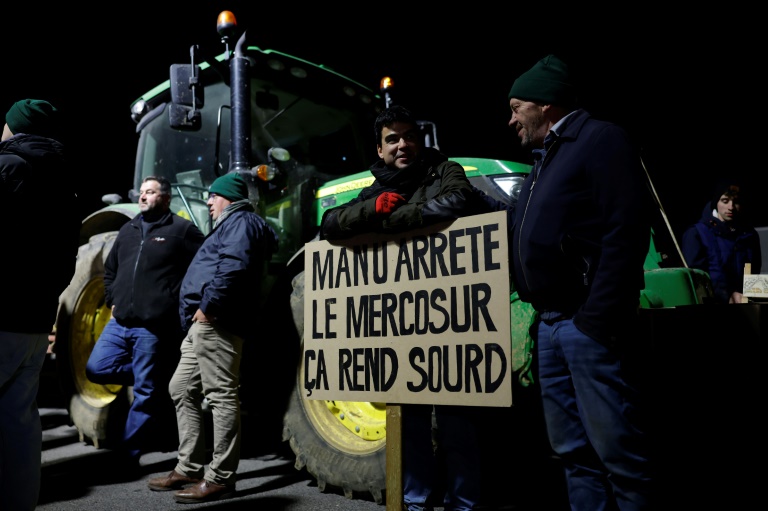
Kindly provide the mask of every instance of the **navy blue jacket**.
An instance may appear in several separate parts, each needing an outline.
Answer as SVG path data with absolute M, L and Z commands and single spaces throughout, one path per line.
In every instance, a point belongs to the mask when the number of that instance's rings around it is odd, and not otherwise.
M 712 281 L 715 301 L 719 303 L 729 303 L 729 299 L 733 292 L 743 292 L 744 263 L 751 263 L 751 273 L 756 274 L 761 272 L 762 258 L 759 235 L 752 226 L 741 224 L 738 220 L 723 222 L 713 216 L 713 210 L 710 203 L 707 203 L 698 222 L 685 231 L 682 238 L 681 249 L 688 266 L 708 272 Z
M 181 284 L 179 309 L 182 327 L 186 332 L 192 325 L 192 318 L 199 307 L 207 316 L 212 316 L 222 327 L 243 338 L 252 337 L 258 327 L 253 321 L 254 315 L 260 306 L 262 277 L 266 264 L 277 249 L 277 234 L 249 205 L 229 213 L 208 235 L 192 261 Z
M 63 145 L 55 140 L 29 134 L 17 134 L 0 143 L 0 204 L 3 214 L 3 221 L 0 230 L 3 246 L 0 252 L 0 269 L 2 273 L 3 291 L 0 295 L 0 331 L 27 333 L 50 333 L 54 325 L 60 295 L 70 282 L 75 270 L 81 221 L 74 186 L 74 169 L 68 164 Z
M 114 305 L 113 317 L 121 324 L 128 327 L 141 326 L 150 329 L 178 329 L 178 304 L 180 285 L 189 264 L 204 240 L 204 236 L 192 222 L 167 211 L 158 221 L 152 224 L 146 236 L 142 238 L 142 213 L 137 215 L 121 227 L 105 262 L 105 273 L 104 277 L 106 304 L 110 307 Z
M 592 118 L 585 110 L 576 110 L 559 128 L 559 134 L 545 155 L 540 172 L 532 171 L 525 181 L 516 206 L 512 244 L 512 261 L 513 281 L 521 299 L 532 304 L 537 311 L 573 314 L 575 327 L 596 340 L 609 340 L 630 328 L 628 321 L 637 315 L 640 291 L 644 288 L 644 263 L 650 243 L 652 200 L 639 156 L 625 131 L 616 125 Z

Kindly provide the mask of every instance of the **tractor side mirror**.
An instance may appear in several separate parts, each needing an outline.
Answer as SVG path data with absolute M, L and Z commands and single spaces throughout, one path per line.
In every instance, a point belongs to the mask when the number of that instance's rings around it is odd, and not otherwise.
M 170 68 L 170 89 L 172 101 L 169 110 L 169 123 L 172 128 L 183 130 L 199 130 L 201 126 L 201 116 L 199 110 L 204 104 L 204 90 L 199 81 L 200 68 L 196 65 L 186 64 L 173 64 Z

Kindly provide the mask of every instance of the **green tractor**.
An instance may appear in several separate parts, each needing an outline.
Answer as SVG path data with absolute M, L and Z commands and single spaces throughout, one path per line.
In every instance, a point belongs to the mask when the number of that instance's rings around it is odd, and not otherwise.
M 171 77 L 132 103 L 131 114 L 137 125 L 138 140 L 132 190 L 126 200 L 116 195 L 104 196 L 106 206 L 83 219 L 76 273 L 60 300 L 55 346 L 57 373 L 72 423 L 78 428 L 81 441 L 108 448 L 120 439 L 132 389 L 88 382 L 84 367 L 95 343 L 112 314 L 104 303 L 104 261 L 121 226 L 139 212 L 137 201 L 141 180 L 149 175 L 164 176 L 173 183 L 172 209 L 207 233 L 211 228 L 207 203 L 209 184 L 226 172 L 239 172 L 247 179 L 254 207 L 279 234 L 279 250 L 265 267 L 262 288 L 252 290 L 261 297 L 261 307 L 253 312 L 253 328 L 263 332 L 258 346 L 246 346 L 242 368 L 241 396 L 244 412 L 259 419 L 258 431 L 243 431 L 244 438 L 270 434 L 291 445 L 297 469 L 306 469 L 316 480 L 320 492 L 335 487 L 351 499 L 363 495 L 383 504 L 385 488 L 386 403 L 308 400 L 302 392 L 303 278 L 304 244 L 315 237 L 322 212 L 353 197 L 373 179 L 367 170 L 376 158 L 371 132 L 375 117 L 391 99 L 388 79 L 377 92 L 328 68 L 281 52 L 246 45 L 246 32 L 239 34 L 233 14 L 225 10 L 219 15 L 218 28 L 225 51 L 212 58 L 193 45 L 190 64 L 171 65 Z M 646 263 L 647 287 L 642 298 L 644 307 L 668 307 L 699 302 L 707 292 L 708 276 L 685 268 L 662 268 L 662 257 L 653 244 Z M 472 184 L 505 202 L 513 200 L 531 166 L 504 160 L 450 156 L 463 165 Z M 510 311 L 514 369 L 521 385 L 529 385 L 530 347 L 527 330 L 532 311 L 512 293 Z M 428 144 L 437 146 L 435 126 L 427 121 L 421 124 Z

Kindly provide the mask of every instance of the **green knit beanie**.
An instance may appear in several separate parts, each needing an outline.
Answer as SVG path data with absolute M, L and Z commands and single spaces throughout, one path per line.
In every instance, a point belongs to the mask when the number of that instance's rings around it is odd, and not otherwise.
M 508 99 L 516 98 L 525 101 L 530 101 L 543 104 L 549 104 L 570 107 L 576 103 L 575 89 L 571 82 L 571 78 L 566 63 L 550 54 L 539 61 L 530 69 L 515 80 L 508 95 Z
M 241 175 L 236 172 L 231 172 L 216 179 L 209 188 L 209 192 L 220 195 L 233 202 L 248 198 L 248 189 L 247 184 Z
M 43 100 L 26 99 L 15 102 L 6 114 L 5 121 L 12 133 L 15 134 L 21 133 L 32 134 L 49 137 L 55 134 L 55 125 L 57 109 L 48 102 Z

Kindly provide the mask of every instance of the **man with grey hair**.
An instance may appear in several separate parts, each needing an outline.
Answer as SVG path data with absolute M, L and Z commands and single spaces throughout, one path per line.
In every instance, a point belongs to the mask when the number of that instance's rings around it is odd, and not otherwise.
M 522 301 L 531 303 L 539 317 L 531 329 L 537 351 L 543 410 L 550 444 L 563 464 L 572 511 L 607 509 L 634 511 L 653 509 L 650 439 L 638 385 L 626 365 L 632 363 L 630 348 L 639 329 L 639 295 L 645 284 L 643 267 L 651 236 L 651 197 L 638 153 L 625 130 L 614 124 L 593 118 L 586 110 L 577 108 L 577 94 L 566 62 L 549 54 L 515 80 L 507 97 L 512 115 L 509 121 L 524 148 L 532 149 L 535 166 L 523 185 L 517 203 L 511 241 L 511 266 L 513 281 Z
M 236 491 L 237 470 L 240 459 L 241 422 L 239 393 L 240 365 L 245 344 L 254 342 L 257 329 L 253 323 L 253 313 L 259 306 L 259 293 L 265 268 L 278 246 L 277 234 L 267 222 L 254 211 L 245 179 L 238 172 L 230 172 L 217 178 L 211 185 L 207 202 L 213 223 L 213 228 L 189 266 L 181 286 L 178 314 L 187 333 L 181 344 L 181 357 L 169 385 L 169 391 L 175 406 L 180 439 L 177 464 L 168 474 L 150 479 L 147 486 L 153 491 L 173 491 L 174 501 L 181 503 L 200 503 L 231 497 Z M 213 450 L 209 465 L 205 444 L 205 421 L 202 404 L 204 397 L 211 408 L 213 427 Z

